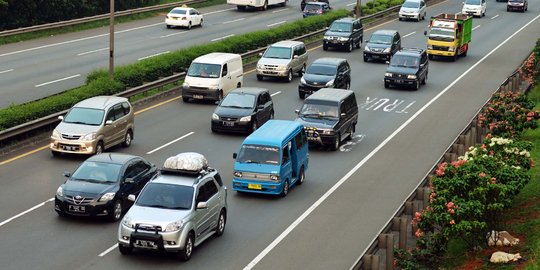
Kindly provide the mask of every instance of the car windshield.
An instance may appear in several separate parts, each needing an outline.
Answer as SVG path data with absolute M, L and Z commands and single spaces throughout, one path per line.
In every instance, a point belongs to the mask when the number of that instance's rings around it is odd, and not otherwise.
M 429 39 L 433 40 L 446 41 L 453 41 L 454 39 L 454 29 L 436 28 L 432 28 L 429 33 Z
M 104 114 L 104 110 L 88 108 L 74 107 L 68 113 L 65 117 L 63 121 L 66 123 L 82 124 L 87 125 L 93 125 L 97 126 L 101 124 L 103 119 Z
M 121 164 L 108 163 L 102 162 L 89 161 L 85 161 L 73 174 L 70 179 L 77 181 L 83 181 L 97 183 L 116 183 L 120 177 L 119 176 L 122 166 Z
M 263 56 L 265 58 L 287 59 L 290 59 L 291 57 L 291 48 L 283 47 L 278 47 L 270 46 L 266 51 Z
M 221 107 L 242 108 L 248 109 L 249 108 L 253 108 L 255 103 L 255 96 L 250 94 L 229 93 L 223 100 L 220 105 Z
M 222 65 L 217 64 L 213 64 L 197 63 L 193 62 L 190 66 L 188 70 L 188 74 L 186 75 L 193 77 L 214 78 L 218 78 L 220 74 L 221 66 Z
M 370 38 L 368 42 L 374 44 L 391 44 L 393 36 L 389 35 L 373 34 Z
M 391 66 L 402 67 L 415 68 L 419 66 L 419 58 L 414 56 L 402 55 L 395 55 L 391 58 L 390 65 Z
M 337 68 L 336 66 L 326 65 L 317 64 L 313 64 L 309 66 L 306 72 L 308 74 L 318 75 L 333 76 L 337 73 Z
M 329 29 L 330 31 L 339 32 L 351 32 L 352 28 L 352 24 L 351 23 L 343 22 L 333 22 L 330 27 Z
M 409 1 L 405 1 L 402 5 L 402 7 L 409 8 L 418 8 L 420 7 L 420 3 L 419 2 Z
M 520 3 L 524 3 L 525 0 L 510 0 L 507 2 Z
M 194 189 L 192 186 L 188 186 L 160 183 L 156 183 L 150 182 L 143 190 L 137 199 L 136 204 L 137 206 L 170 209 L 184 209 L 186 210 L 191 209 L 193 199 Z
M 308 102 L 310 103 L 305 103 L 302 107 L 300 111 L 300 115 L 301 117 L 312 118 L 332 118 L 330 119 L 338 118 L 338 109 L 336 105 L 322 103 L 316 102 Z
M 315 4 L 307 4 L 305 7 L 305 11 L 310 12 L 318 12 L 322 10 L 321 5 Z
M 239 152 L 236 161 L 242 163 L 268 164 L 275 165 L 279 164 L 280 156 L 280 149 L 276 147 L 267 146 L 261 145 L 243 145 Z
M 465 3 L 467 5 L 479 5 L 481 4 L 481 0 L 466 0 Z
M 172 14 L 177 14 L 182 15 L 186 14 L 186 10 L 184 9 L 174 9 L 169 12 Z

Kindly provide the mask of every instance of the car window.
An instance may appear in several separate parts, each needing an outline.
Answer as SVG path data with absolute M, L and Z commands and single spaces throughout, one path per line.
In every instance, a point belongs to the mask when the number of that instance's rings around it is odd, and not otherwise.
M 150 207 L 170 209 L 191 209 L 194 189 L 190 186 L 177 185 L 173 184 L 156 183 L 150 182 L 143 190 L 137 199 L 136 204 L 137 206 L 146 207 Z
M 125 112 L 121 104 L 118 104 L 113 107 L 115 118 L 115 120 L 117 120 L 125 116 Z
M 374 44 L 391 44 L 392 42 L 392 36 L 388 35 L 380 34 L 373 34 L 370 38 L 368 42 Z
M 181 15 L 185 15 L 186 14 L 186 10 L 182 9 L 174 9 L 169 13 Z
M 289 145 L 287 145 L 283 148 L 282 163 L 282 164 L 286 164 L 290 159 L 289 149 Z
M 279 153 L 280 149 L 276 147 L 267 146 L 263 145 L 251 145 L 247 144 L 242 146 L 238 154 L 236 161 L 240 163 L 265 164 L 275 165 L 279 163 L 279 157 L 280 159 Z
M 249 108 L 253 108 L 255 104 L 256 98 L 254 95 L 248 94 L 233 93 L 235 92 L 231 93 L 230 93 L 224 98 L 219 106 L 222 107 L 239 108 L 243 108 L 247 109 Z
M 390 66 L 402 67 L 406 67 L 415 68 L 419 66 L 419 58 L 416 56 L 405 55 L 399 54 L 400 55 L 395 55 L 391 58 L 390 62 Z
M 346 106 L 345 107 L 345 102 L 342 101 L 340 105 L 339 111 L 340 115 L 340 119 L 341 117 L 341 113 L 347 113 Z
M 311 74 L 318 75 L 335 76 L 337 72 L 337 67 L 332 65 L 317 64 L 313 64 L 309 66 L 306 72 L 306 73 Z
M 213 180 L 210 180 L 199 186 L 199 189 L 196 200 L 198 202 L 205 202 L 207 201 L 218 192 L 218 190 Z
M 271 97 L 269 93 L 268 92 L 264 92 L 263 94 L 264 100 L 265 98 L 265 103 L 271 101 Z
M 88 108 L 73 107 L 64 118 L 63 122 L 68 123 L 80 124 L 91 125 L 95 125 L 97 126 L 101 124 L 103 119 L 104 110 Z
M 304 55 L 306 53 L 306 49 L 304 44 L 301 44 L 299 50 L 299 55 Z
M 115 113 L 114 108 L 110 108 L 108 112 L 106 117 L 106 121 L 112 121 L 114 122 L 115 117 Z
M 351 32 L 352 25 L 348 22 L 344 22 L 336 21 L 332 23 L 329 29 L 330 31 L 337 32 Z
M 402 7 L 409 8 L 419 8 L 420 6 L 420 2 L 412 1 L 405 1 L 402 5 Z
M 302 136 L 302 134 L 305 132 L 299 132 L 294 138 L 297 150 L 302 148 L 304 144 L 304 142 Z
M 199 63 L 193 62 L 189 67 L 187 75 L 192 77 L 213 78 L 218 78 L 221 67 L 219 64 L 213 64 Z
M 285 59 L 290 59 L 291 57 L 291 48 L 287 47 L 280 47 L 270 46 L 265 52 L 263 56 L 265 58 Z
M 226 76 L 228 73 L 228 68 L 227 64 L 225 64 L 223 65 L 222 76 Z
M 337 104 L 330 104 L 322 102 L 310 102 L 304 104 L 301 109 L 299 115 L 306 118 L 329 118 L 334 119 L 338 117 L 338 111 Z
M 123 102 L 122 105 L 122 107 L 124 110 L 125 115 L 128 115 L 130 113 L 131 109 L 130 105 L 127 102 Z
M 221 177 L 219 173 L 216 173 L 214 176 L 214 178 L 219 185 L 219 186 L 223 186 L 223 182 Z
M 123 178 L 133 178 L 148 170 L 150 167 L 150 165 L 141 160 L 137 160 L 128 166 L 125 173 Z
M 118 164 L 90 161 L 85 161 L 73 174 L 70 179 L 76 181 L 82 181 L 96 183 L 113 183 L 118 181 L 122 165 Z

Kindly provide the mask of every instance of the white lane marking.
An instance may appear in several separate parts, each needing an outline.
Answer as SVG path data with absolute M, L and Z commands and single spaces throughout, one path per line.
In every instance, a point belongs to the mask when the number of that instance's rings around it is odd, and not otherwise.
M 77 75 L 70 76 L 63 78 L 52 81 L 46 82 L 41 84 L 35 85 L 35 87 L 39 87 L 50 84 L 55 83 L 57 82 L 66 80 L 81 76 L 81 74 L 77 74 Z
M 288 10 L 288 8 L 285 8 L 283 9 L 272 11 L 272 13 L 276 13 Z
M 270 27 L 281 24 L 288 22 L 286 21 L 281 21 L 276 23 L 270 24 L 268 24 L 267 27 Z
M 281 91 L 277 91 L 279 92 L 276 92 L 270 95 L 272 96 L 272 97 L 281 93 Z
M 212 42 L 215 41 L 221 40 L 226 38 L 234 36 L 234 34 L 231 34 L 223 37 L 217 38 L 211 40 Z
M 245 18 L 240 18 L 238 19 L 233 20 L 229 21 L 226 21 L 221 24 L 227 24 L 236 22 L 241 21 L 247 19 Z
M 51 198 L 29 209 L 14 216 L 0 223 L 0 227 L 12 221 L 17 218 L 22 216 L 44 205 L 45 205 L 45 203 L 52 201 L 54 201 L 54 198 Z
M 480 27 L 482 25 L 479 25 L 477 26 L 471 29 L 474 30 Z
M 110 48 L 106 47 L 108 48 L 96 49 L 98 50 L 89 51 L 77 54 L 77 56 L 82 56 L 88 54 L 89 54 L 101 51 L 107 50 Z
M 13 69 L 7 69 L 9 70 L 0 71 L 0 74 L 10 72 L 15 70 Z
M 412 32 L 403 36 L 402 38 L 403 38 L 407 37 L 416 33 L 415 31 L 413 32 Z
M 417 117 L 433 103 L 437 100 L 459 81 L 494 52 L 529 25 L 540 17 L 540 15 L 538 15 L 528 23 L 506 39 L 468 69 L 432 99 L 427 103 L 408 119 L 391 134 L 373 150 L 352 169 L 314 203 L 275 239 L 259 254 L 247 265 L 242 269 L 247 270 L 252 269 L 259 262 L 273 249 L 295 228 L 323 202 L 331 195 L 357 171 L 361 167 L 373 156 L 378 152 L 392 139 L 413 121 Z M 379 232 L 376 237 L 381 233 Z
M 228 9 L 215 11 L 206 13 L 204 13 L 205 17 L 207 15 L 219 13 L 225 12 L 226 11 L 235 10 L 238 8 L 230 8 Z
M 498 17 L 500 15 L 498 14 L 490 18 L 493 19 L 494 19 Z
M 189 31 L 181 31 L 181 32 L 169 34 L 168 35 L 160 36 L 160 38 L 163 38 L 172 36 L 186 33 Z
M 115 244 L 109 248 L 98 255 L 99 257 L 103 257 L 104 256 L 113 250 L 118 247 L 118 243 L 116 244 Z
M 147 154 L 151 154 L 157 151 L 174 143 L 191 135 L 195 133 L 194 132 L 190 132 L 174 140 L 159 147 L 146 153 Z
M 355 5 L 358 3 L 354 2 L 356 3 L 352 3 L 345 5 L 348 6 L 346 7 Z
M 170 51 L 167 51 L 163 52 L 147 56 L 139 58 L 138 59 L 139 61 L 142 60 L 153 57 L 158 56 L 164 54 L 170 53 Z

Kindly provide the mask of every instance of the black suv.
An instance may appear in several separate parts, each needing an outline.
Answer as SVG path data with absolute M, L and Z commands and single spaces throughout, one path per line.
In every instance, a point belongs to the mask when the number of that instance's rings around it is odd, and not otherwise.
M 322 88 L 337 88 L 348 89 L 350 88 L 351 74 L 351 69 L 347 59 L 326 57 L 317 59 L 313 62 L 309 66 L 301 79 L 298 87 L 299 97 L 303 98 L 307 95 L 311 94 Z
M 326 50 L 330 47 L 341 47 L 346 48 L 350 53 L 354 47 L 360 48 L 363 41 L 363 26 L 360 20 L 358 19 L 348 17 L 336 20 L 330 25 L 329 29 L 325 32 L 323 42 L 323 50 Z
M 427 80 L 429 63 L 426 51 L 422 49 L 412 48 L 402 49 L 394 54 L 385 73 L 384 84 L 385 88 L 388 88 L 392 85 L 412 86 L 416 91 L 420 86 L 420 84 L 425 84 Z

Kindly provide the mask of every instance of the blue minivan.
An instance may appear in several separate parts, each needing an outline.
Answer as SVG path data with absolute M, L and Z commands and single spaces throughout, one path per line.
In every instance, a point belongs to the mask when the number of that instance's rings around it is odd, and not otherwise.
M 270 120 L 263 125 L 244 140 L 238 152 L 233 154 L 234 162 L 233 190 L 244 192 L 271 194 L 286 196 L 290 188 L 296 184 L 301 185 L 305 178 L 305 172 L 308 168 L 309 155 L 307 138 L 303 125 L 297 122 L 284 120 Z

